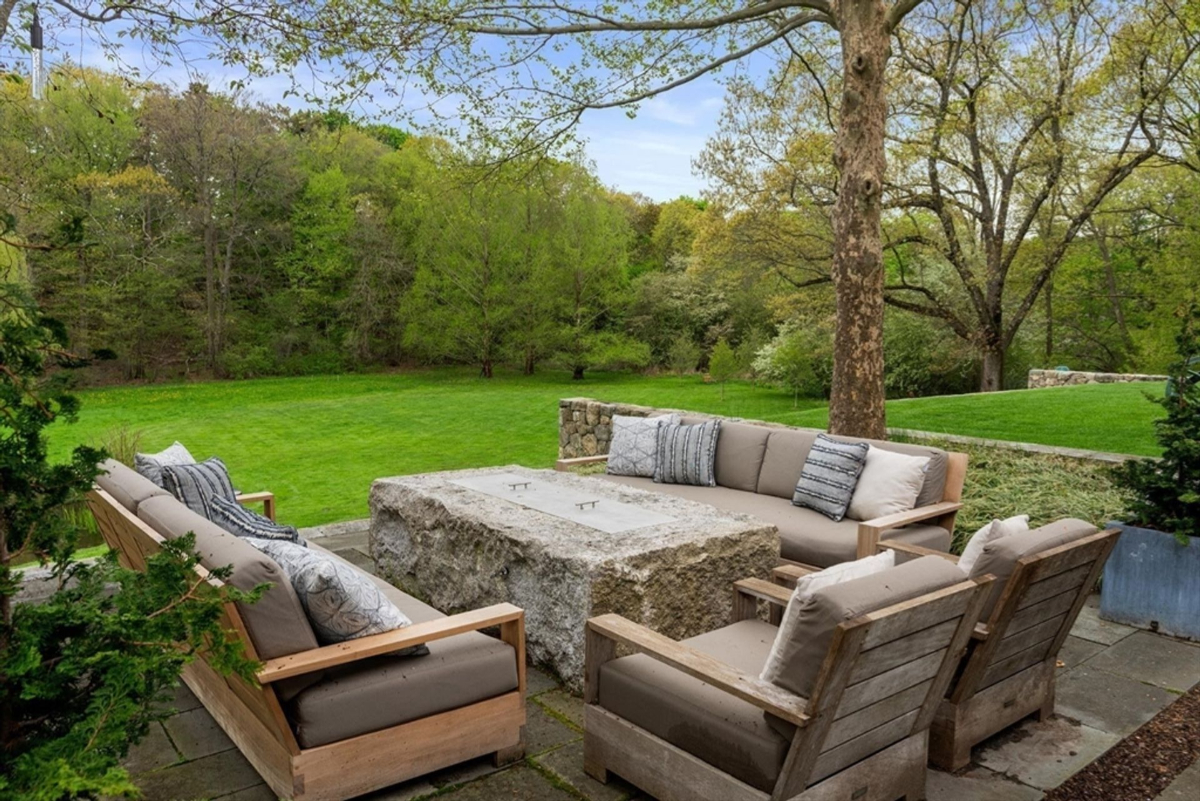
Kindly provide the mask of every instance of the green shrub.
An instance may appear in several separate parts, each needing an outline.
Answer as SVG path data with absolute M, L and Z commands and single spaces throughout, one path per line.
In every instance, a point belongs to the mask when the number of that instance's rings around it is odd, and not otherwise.
M 104 451 L 78 446 L 65 464 L 48 463 L 44 430 L 57 420 L 74 421 L 79 403 L 66 390 L 64 369 L 82 365 L 67 352 L 63 325 L 41 313 L 22 286 L 0 283 L 0 298 L 6 311 L 0 315 L 0 529 L 0 800 L 59 801 L 78 798 L 136 796 L 138 791 L 118 762 L 165 712 L 164 700 L 185 666 L 203 646 L 218 670 L 253 678 L 255 665 L 246 659 L 239 642 L 228 638 L 221 624 L 226 601 L 255 601 L 262 590 L 247 595 L 227 587 L 218 591 L 197 573 L 191 534 L 165 545 L 142 573 L 121 568 L 112 553 L 92 566 L 72 559 L 81 534 L 81 503 L 95 476 Z M 31 557 L 51 567 L 60 589 L 43 604 L 15 604 L 20 575 L 13 566 Z M 227 569 L 212 572 L 219 578 L 229 576 Z

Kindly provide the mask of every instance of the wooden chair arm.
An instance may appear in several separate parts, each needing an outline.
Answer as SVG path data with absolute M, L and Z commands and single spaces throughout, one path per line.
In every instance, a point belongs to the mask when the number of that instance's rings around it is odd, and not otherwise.
M 881 535 L 884 531 L 935 518 L 940 518 L 956 512 L 962 508 L 963 504 L 959 502 L 945 501 L 896 513 L 871 520 L 860 522 L 858 528 L 858 539 L 857 558 L 874 555 Z
M 769 603 L 785 607 L 790 601 L 792 594 L 791 590 L 778 584 L 755 578 L 747 578 L 734 583 L 735 593 L 748 598 L 765 601 Z
M 562 459 L 556 460 L 554 468 L 556 471 L 563 472 L 569 471 L 572 467 L 582 466 L 593 463 L 606 462 L 608 458 L 608 454 L 600 455 Z
M 511 604 L 503 603 L 431 621 L 413 624 L 406 627 L 272 659 L 264 663 L 257 675 L 258 682 L 265 684 L 357 661 L 492 626 L 524 622 L 524 610 Z
M 239 493 L 235 499 L 242 505 L 251 505 L 257 503 L 263 503 L 264 516 L 275 522 L 276 517 L 276 503 L 274 493 L 267 491 L 261 491 L 250 493 Z
M 685 644 L 673 640 L 615 614 L 607 614 L 588 620 L 587 627 L 590 632 L 640 652 L 798 726 L 805 726 L 810 719 L 805 713 L 808 701 L 777 686 L 745 673 Z
M 937 556 L 957 564 L 959 560 L 959 555 L 892 540 L 885 540 L 877 543 L 877 549 L 881 552 L 885 550 L 890 550 L 916 557 L 929 556 Z
M 816 569 L 794 564 L 783 564 L 775 567 L 772 571 L 772 580 L 777 584 L 789 589 L 794 589 L 796 582 L 804 576 L 818 571 Z

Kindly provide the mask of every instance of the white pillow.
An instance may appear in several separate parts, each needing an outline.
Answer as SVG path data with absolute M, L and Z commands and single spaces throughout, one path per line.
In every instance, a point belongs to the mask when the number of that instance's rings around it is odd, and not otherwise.
M 847 510 L 847 517 L 856 520 L 865 521 L 913 509 L 924 482 L 926 472 L 930 459 L 898 453 L 872 446 L 868 451 L 865 464 Z
M 895 551 L 887 550 L 876 555 L 838 564 L 804 576 L 798 579 L 789 604 L 804 605 L 818 590 L 846 581 L 860 578 L 895 567 Z
M 774 643 L 759 677 L 765 681 L 773 681 L 781 663 L 782 651 L 790 640 L 801 610 L 816 592 L 830 586 L 882 572 L 895 567 L 895 552 L 889 550 L 853 561 L 838 564 L 799 578 L 784 612 Z
M 982 527 L 971 537 L 958 561 L 958 566 L 969 575 L 974 565 L 983 552 L 987 544 L 1000 538 L 1025 532 L 1029 530 L 1029 515 L 1019 515 L 1002 520 L 996 519 Z
M 182 443 L 175 441 L 172 445 L 162 451 L 153 454 L 135 453 L 135 467 L 136 471 L 159 486 L 164 487 L 162 475 L 162 467 L 195 464 L 196 460 Z

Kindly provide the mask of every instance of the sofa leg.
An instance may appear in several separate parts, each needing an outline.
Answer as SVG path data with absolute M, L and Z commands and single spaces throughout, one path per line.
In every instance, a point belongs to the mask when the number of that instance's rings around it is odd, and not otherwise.
M 499 768 L 507 766 L 523 759 L 525 755 L 524 728 L 522 726 L 520 738 L 517 743 L 506 748 L 500 749 L 493 753 L 492 760 L 495 767 Z
M 587 775 L 602 784 L 607 784 L 609 780 L 609 774 L 596 750 L 592 745 L 591 739 L 585 732 L 584 745 L 584 770 Z

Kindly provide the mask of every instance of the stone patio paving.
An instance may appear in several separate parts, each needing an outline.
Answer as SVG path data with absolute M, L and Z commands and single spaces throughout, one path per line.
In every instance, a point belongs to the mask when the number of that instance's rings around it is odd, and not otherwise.
M 1093 760 L 1200 681 L 1200 646 L 1100 620 L 1097 613 L 1098 597 L 1091 598 L 1062 651 L 1055 718 L 1041 724 L 1030 720 L 974 749 L 974 764 L 956 776 L 930 770 L 929 801 L 1035 801 Z M 617 779 L 603 786 L 582 772 L 582 701 L 566 692 L 547 673 L 531 668 L 528 681 L 527 759 L 499 771 L 483 758 L 368 796 L 377 801 L 414 801 L 435 796 L 441 801 L 487 801 L 500 798 L 516 801 L 622 801 L 647 798 Z M 186 687 L 177 689 L 174 713 L 134 749 L 126 763 L 149 801 L 190 801 L 195 798 L 228 801 L 269 801 L 275 797 Z M 358 565 L 373 569 L 366 550 L 366 520 L 302 532 Z M 1199 762 L 1177 777 L 1157 801 L 1195 801 L 1200 798 L 1200 766 Z

